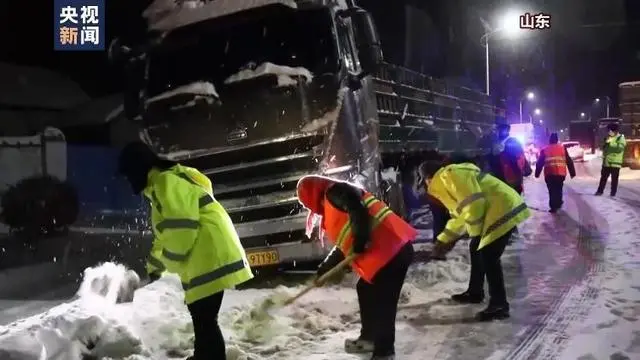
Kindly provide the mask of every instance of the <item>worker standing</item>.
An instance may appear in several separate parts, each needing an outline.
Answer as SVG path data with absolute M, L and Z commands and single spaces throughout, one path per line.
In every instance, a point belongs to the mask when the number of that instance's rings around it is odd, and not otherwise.
M 603 160 L 599 185 L 595 195 L 599 196 L 603 194 L 609 176 L 611 176 L 611 185 L 610 196 L 616 196 L 618 185 L 620 168 L 622 167 L 624 152 L 626 145 L 626 141 L 624 135 L 619 133 L 619 124 L 608 124 L 608 137 L 604 140 L 603 149 Z
M 489 157 L 489 165 L 491 174 L 509 185 L 520 194 L 523 194 L 524 189 L 523 187 L 524 177 L 531 175 L 531 166 L 526 159 L 522 145 L 516 138 L 510 136 L 510 124 L 499 124 L 497 127 L 497 140 L 494 144 L 492 151 Z
M 194 356 L 189 358 L 197 360 L 226 359 L 225 343 L 218 321 L 218 314 L 222 303 L 224 291 L 253 278 L 243 249 L 231 220 L 224 208 L 214 199 L 210 180 L 198 170 L 159 158 L 148 146 L 140 142 L 126 145 L 119 156 L 119 172 L 128 179 L 135 194 L 143 193 L 151 204 L 151 219 L 153 232 L 155 237 L 150 255 L 147 260 L 147 270 L 153 282 L 165 270 L 179 275 L 185 292 L 185 301 L 192 318 L 195 336 Z
M 484 280 L 486 276 L 489 287 L 490 300 L 486 309 L 476 314 L 476 321 L 487 321 L 509 317 L 509 304 L 507 300 L 503 274 L 500 258 L 516 226 L 530 217 L 530 212 L 520 195 L 506 184 L 490 174 L 482 173 L 476 165 L 468 163 L 445 165 L 426 161 L 419 169 L 428 189 L 429 194 L 437 198 L 453 215 L 437 238 L 433 253 L 440 254 L 448 252 L 458 240 L 467 235 L 472 238 L 469 245 L 471 264 L 471 272 L 468 288 L 465 292 L 451 296 L 453 301 L 461 303 L 481 303 L 484 299 Z
M 301 178 L 297 185 L 297 193 L 300 203 L 310 211 L 307 223 L 307 235 L 310 236 L 314 226 L 319 225 L 319 238 L 325 237 L 335 246 L 318 269 L 318 276 L 322 275 L 352 254 L 358 254 L 350 266 L 360 277 L 357 286 L 357 290 L 361 321 L 361 332 L 359 338 L 345 340 L 345 350 L 349 353 L 372 353 L 372 360 L 394 360 L 395 327 L 396 313 L 401 290 L 414 252 L 412 242 L 417 235 L 417 231 L 370 193 L 351 184 L 325 177 L 312 175 Z
M 538 178 L 544 167 L 545 181 L 548 189 L 549 197 L 549 212 L 554 213 L 558 211 L 563 206 L 563 187 L 566 177 L 568 169 L 571 178 L 574 178 L 576 174 L 574 164 L 566 148 L 562 145 L 558 143 L 558 133 L 551 133 L 549 140 L 549 145 L 542 150 L 536 164 L 535 177 Z

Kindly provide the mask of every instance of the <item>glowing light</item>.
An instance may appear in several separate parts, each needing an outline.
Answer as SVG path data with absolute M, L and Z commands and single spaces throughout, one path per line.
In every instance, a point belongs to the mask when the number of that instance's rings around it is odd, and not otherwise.
M 524 12 L 511 10 L 507 12 L 500 17 L 499 23 L 498 30 L 502 32 L 507 36 L 512 38 L 518 36 L 523 32 L 520 26 L 520 15 Z
M 535 94 L 532 92 L 528 92 L 527 95 L 527 99 L 530 100 L 534 100 L 535 98 Z

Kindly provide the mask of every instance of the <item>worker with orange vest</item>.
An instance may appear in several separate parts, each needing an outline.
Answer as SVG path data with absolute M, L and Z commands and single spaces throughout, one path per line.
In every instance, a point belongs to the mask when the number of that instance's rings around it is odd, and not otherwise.
M 544 168 L 545 181 L 547 185 L 549 196 L 549 212 L 556 213 L 562 207 L 563 201 L 563 186 L 567 173 L 567 167 L 571 178 L 575 177 L 575 166 L 567 150 L 563 145 L 558 143 L 558 137 L 557 133 L 551 133 L 549 140 L 549 145 L 542 150 L 537 161 L 535 173 L 537 179 Z
M 357 254 L 350 267 L 360 276 L 357 287 L 361 321 L 361 332 L 359 338 L 345 340 L 345 351 L 349 353 L 372 353 L 372 360 L 394 360 L 395 324 L 398 301 L 408 268 L 412 261 L 414 252 L 412 242 L 417 235 L 417 231 L 389 208 L 385 203 L 375 198 L 371 193 L 352 184 L 322 176 L 310 175 L 300 179 L 297 185 L 297 195 L 301 204 L 310 211 L 307 223 L 307 236 L 311 236 L 312 231 L 317 224 L 320 239 L 326 238 L 335 246 L 318 269 L 318 276 L 324 274 L 351 254 Z

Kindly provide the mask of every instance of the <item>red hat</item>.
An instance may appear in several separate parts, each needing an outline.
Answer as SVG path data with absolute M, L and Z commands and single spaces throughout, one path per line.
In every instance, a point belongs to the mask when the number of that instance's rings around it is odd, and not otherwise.
M 338 181 L 327 177 L 318 175 L 309 175 L 301 178 L 297 184 L 297 196 L 300 203 L 312 212 L 319 215 L 323 215 L 323 201 L 327 188 Z

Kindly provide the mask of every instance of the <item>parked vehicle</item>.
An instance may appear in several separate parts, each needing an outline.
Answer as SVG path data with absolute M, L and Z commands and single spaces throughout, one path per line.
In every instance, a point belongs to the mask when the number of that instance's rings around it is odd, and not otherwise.
M 585 160 L 584 156 L 585 152 L 580 143 L 576 141 L 570 141 L 566 142 L 561 143 L 567 151 L 572 160 L 578 162 L 584 162 Z
M 289 262 L 321 259 L 327 253 L 320 238 L 307 239 L 304 233 L 307 213 L 302 211 L 295 195 L 296 182 L 304 174 L 324 174 L 359 183 L 385 200 L 399 214 L 407 216 L 402 186 L 416 187 L 418 162 L 443 153 L 462 151 L 474 156 L 480 153 L 479 139 L 490 133 L 495 123 L 504 121 L 504 110 L 494 107 L 488 95 L 382 61 L 379 37 L 370 14 L 351 1 L 335 0 L 300 1 L 264 0 L 258 6 L 236 1 L 237 8 L 221 8 L 226 2 L 211 1 L 196 9 L 183 9 L 152 24 L 148 42 L 137 46 L 113 43 L 110 50 L 113 60 L 127 63 L 127 85 L 124 106 L 127 118 L 143 127 L 143 136 L 158 152 L 202 171 L 212 179 L 215 197 L 224 205 L 233 220 L 253 267 Z
M 594 123 L 590 120 L 579 121 L 571 121 L 569 125 L 569 138 L 573 141 L 578 142 L 583 149 L 588 152 L 592 152 L 596 149 L 596 144 L 595 137 L 596 131 Z

